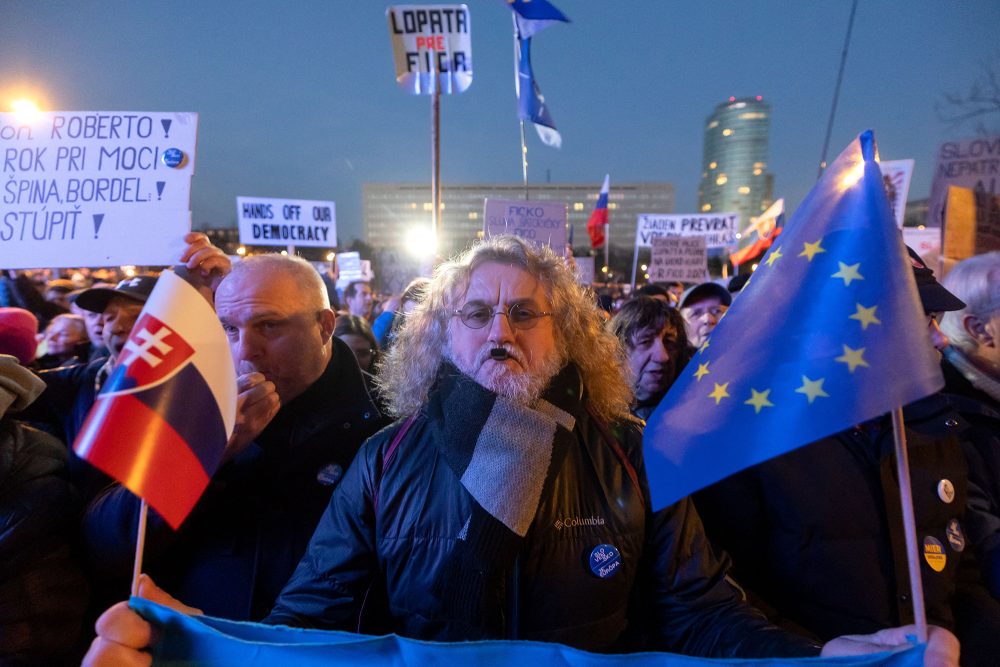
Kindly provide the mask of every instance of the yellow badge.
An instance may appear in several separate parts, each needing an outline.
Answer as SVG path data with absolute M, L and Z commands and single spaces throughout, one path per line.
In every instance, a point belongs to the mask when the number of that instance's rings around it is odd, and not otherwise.
M 923 542 L 923 555 L 930 568 L 936 572 L 940 572 L 944 570 L 946 565 L 947 557 L 942 543 L 933 537 L 927 536 Z

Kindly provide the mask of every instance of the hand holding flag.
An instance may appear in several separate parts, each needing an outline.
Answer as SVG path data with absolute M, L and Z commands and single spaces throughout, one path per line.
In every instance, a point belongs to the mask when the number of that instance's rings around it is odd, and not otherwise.
M 176 530 L 197 502 L 219 464 L 235 423 L 236 401 L 236 376 L 226 337 L 210 304 L 197 290 L 171 271 L 163 272 L 140 315 L 112 373 L 99 394 L 73 446 L 76 453 L 144 499 Z

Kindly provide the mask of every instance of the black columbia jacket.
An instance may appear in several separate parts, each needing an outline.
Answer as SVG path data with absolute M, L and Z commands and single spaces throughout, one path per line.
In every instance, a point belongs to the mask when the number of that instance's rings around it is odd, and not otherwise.
M 519 555 L 507 576 L 500 607 L 490 623 L 450 616 L 435 591 L 442 589 L 441 579 L 450 576 L 447 566 L 475 502 L 445 461 L 431 435 L 427 415 L 416 418 L 386 466 L 383 462 L 401 423 L 386 428 L 367 442 L 335 492 L 301 563 L 265 623 L 367 632 L 393 632 L 412 638 L 446 641 L 509 638 L 558 642 L 593 651 L 670 650 L 705 656 L 813 655 L 818 647 L 777 629 L 739 599 L 738 591 L 726 580 L 726 568 L 713 556 L 694 508 L 687 499 L 657 514 L 650 513 L 639 427 L 631 422 L 606 430 L 585 412 L 576 416 L 576 446 L 571 448 L 543 497 Z M 616 572 L 603 578 L 590 569 L 591 553 L 601 545 L 613 545 L 622 556 Z M 618 453 L 603 433 L 620 442 Z

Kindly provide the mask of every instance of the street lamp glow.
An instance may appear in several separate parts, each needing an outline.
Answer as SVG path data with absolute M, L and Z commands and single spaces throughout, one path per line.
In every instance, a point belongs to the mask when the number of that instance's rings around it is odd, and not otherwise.
M 17 117 L 20 122 L 29 122 L 41 112 L 37 103 L 30 99 L 24 98 L 16 99 L 11 102 L 11 109 Z
M 328 252 L 326 256 L 326 261 L 330 262 L 334 261 L 335 257 L 335 253 L 333 252 Z
M 420 258 L 425 258 L 433 256 L 436 252 L 437 248 L 437 241 L 435 232 L 430 227 L 423 225 L 417 225 L 409 229 L 406 234 L 405 244 L 409 253 L 414 256 Z
M 247 251 L 246 247 L 241 245 L 236 250 L 236 254 L 241 257 L 245 256 L 247 252 Z

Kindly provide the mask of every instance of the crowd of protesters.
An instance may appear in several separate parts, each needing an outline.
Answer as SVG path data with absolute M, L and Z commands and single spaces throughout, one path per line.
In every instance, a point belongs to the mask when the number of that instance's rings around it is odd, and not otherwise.
M 642 427 L 738 295 L 743 282 L 649 285 L 619 299 L 580 288 L 560 258 L 506 236 L 484 242 L 396 295 L 379 297 L 366 282 L 352 282 L 340 293 L 306 261 L 273 254 L 231 261 L 201 234 L 190 234 L 180 262 L 208 283 L 238 371 L 239 416 L 221 465 L 186 523 L 176 532 L 151 511 L 141 593 L 185 611 L 235 619 L 452 641 L 491 638 L 539 639 L 599 651 L 669 650 L 713 657 L 832 655 L 879 650 L 905 643 L 913 619 L 888 417 L 876 419 L 742 472 L 658 513 L 651 512 L 641 450 Z M 117 601 L 128 597 L 139 504 L 132 494 L 73 454 L 71 446 L 156 282 L 156 275 L 76 272 L 67 277 L 12 271 L 0 278 L 0 355 L 0 465 L 0 664 L 75 664 L 89 648 L 88 664 L 147 664 L 154 630 Z M 947 383 L 944 391 L 905 407 L 927 614 L 933 628 L 927 664 L 955 664 L 960 639 L 963 665 L 995 664 L 1000 651 L 1000 252 L 960 262 L 941 283 L 911 250 L 914 276 Z M 623 571 L 606 575 L 585 563 L 597 546 L 613 545 Z

